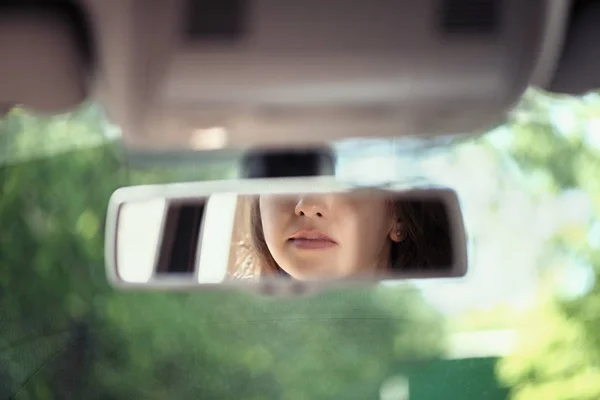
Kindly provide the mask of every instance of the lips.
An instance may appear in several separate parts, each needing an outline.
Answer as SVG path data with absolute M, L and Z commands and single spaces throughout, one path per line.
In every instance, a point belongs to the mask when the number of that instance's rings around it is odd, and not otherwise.
M 300 230 L 292 235 L 288 240 L 293 246 L 299 249 L 307 250 L 311 250 L 328 249 L 337 246 L 337 242 L 335 242 L 332 238 L 317 230 Z

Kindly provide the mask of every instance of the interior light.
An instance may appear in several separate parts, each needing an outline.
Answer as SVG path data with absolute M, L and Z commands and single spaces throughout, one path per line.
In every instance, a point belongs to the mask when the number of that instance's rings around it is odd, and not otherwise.
M 200 150 L 210 150 L 219 149 L 225 147 L 228 137 L 228 131 L 223 127 L 211 127 L 209 128 L 197 129 L 193 131 L 190 141 L 193 148 Z

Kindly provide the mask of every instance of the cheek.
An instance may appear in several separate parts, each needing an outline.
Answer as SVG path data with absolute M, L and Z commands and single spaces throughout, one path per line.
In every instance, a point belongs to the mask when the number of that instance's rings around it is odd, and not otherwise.
M 265 240 L 271 252 L 275 253 L 280 245 L 280 238 L 283 237 L 283 233 L 286 223 L 287 217 L 284 208 L 285 205 L 278 202 L 269 200 L 268 198 L 264 200 L 261 198 L 259 205 L 261 214 L 261 221 Z
M 277 219 L 274 205 L 267 201 L 261 199 L 259 205 L 260 209 L 261 221 L 263 229 L 263 233 L 268 243 L 273 235 L 273 233 L 276 229 L 276 225 Z
M 385 204 L 364 204 L 360 207 L 355 208 L 352 212 L 347 212 L 345 218 L 342 219 L 343 225 L 341 230 L 347 243 L 347 246 L 353 249 L 352 254 L 359 258 L 367 257 L 372 257 L 379 254 L 389 233 L 391 226 L 391 216 Z
M 347 221 L 354 225 L 355 230 L 360 231 L 365 235 L 375 234 L 389 231 L 392 224 L 392 218 L 391 211 L 388 205 L 384 200 L 359 198 L 357 200 L 344 204 L 340 209 L 340 213 L 336 216 L 343 221 Z

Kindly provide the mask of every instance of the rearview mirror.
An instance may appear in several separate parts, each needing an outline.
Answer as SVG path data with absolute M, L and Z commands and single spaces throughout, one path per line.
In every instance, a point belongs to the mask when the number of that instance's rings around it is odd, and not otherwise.
M 143 186 L 123 188 L 115 192 L 110 200 L 106 236 L 106 255 L 108 276 L 113 284 L 126 287 L 167 288 L 189 288 L 201 285 L 237 285 L 250 283 L 294 282 L 295 286 L 319 282 L 462 277 L 467 271 L 466 241 L 460 205 L 455 191 L 445 188 L 408 188 L 392 190 L 351 188 L 326 177 L 288 179 L 256 179 L 236 181 Z

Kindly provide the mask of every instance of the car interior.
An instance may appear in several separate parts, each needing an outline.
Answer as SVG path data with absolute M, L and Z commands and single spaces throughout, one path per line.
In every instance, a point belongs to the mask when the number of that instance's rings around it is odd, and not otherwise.
M 591 399 L 600 397 L 598 288 L 600 235 L 600 193 L 593 169 L 600 165 L 596 127 L 600 127 L 600 62 L 594 47 L 600 35 L 600 2 L 581 0 L 0 0 L 0 311 L 0 397 L 19 399 L 92 398 L 321 398 L 440 399 L 444 398 Z M 529 238 L 546 246 L 535 249 Z

